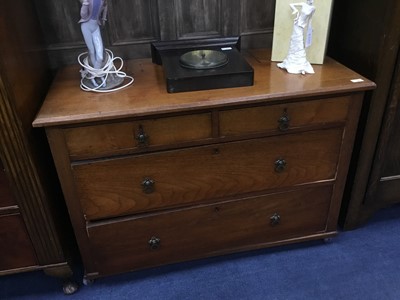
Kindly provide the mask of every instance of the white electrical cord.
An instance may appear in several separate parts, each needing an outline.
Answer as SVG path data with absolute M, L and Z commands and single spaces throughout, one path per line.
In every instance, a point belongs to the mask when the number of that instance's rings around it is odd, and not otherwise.
M 112 51 L 108 49 L 105 49 L 107 57 L 107 60 L 104 66 L 100 69 L 95 69 L 89 65 L 87 52 L 81 53 L 78 57 L 78 62 L 83 68 L 81 71 L 81 79 L 80 88 L 84 91 L 89 91 L 102 93 L 111 92 L 115 91 L 120 90 L 130 85 L 134 82 L 134 78 L 121 71 L 123 67 L 123 61 L 121 57 L 115 57 Z M 121 86 L 115 88 L 107 89 L 103 86 L 107 83 L 107 79 L 110 74 L 114 74 L 118 77 L 123 79 L 127 78 L 128 82 Z M 90 87 L 84 83 L 85 79 L 91 81 L 95 87 Z M 120 60 L 120 67 L 117 69 L 114 64 L 116 60 Z M 94 79 L 97 78 L 101 78 L 102 83 L 98 84 Z M 81 58 L 86 55 L 86 58 Z

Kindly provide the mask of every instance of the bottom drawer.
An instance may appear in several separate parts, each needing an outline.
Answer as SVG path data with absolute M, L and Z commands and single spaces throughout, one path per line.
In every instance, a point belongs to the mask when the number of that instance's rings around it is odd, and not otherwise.
M 327 218 L 329 210 L 332 186 L 328 185 L 315 188 L 311 188 L 217 203 L 212 205 L 199 206 L 178 210 L 152 214 L 134 218 L 129 218 L 89 225 L 87 229 L 92 248 L 92 252 L 99 276 L 209 256 L 265 246 L 269 243 L 313 234 L 325 231 Z

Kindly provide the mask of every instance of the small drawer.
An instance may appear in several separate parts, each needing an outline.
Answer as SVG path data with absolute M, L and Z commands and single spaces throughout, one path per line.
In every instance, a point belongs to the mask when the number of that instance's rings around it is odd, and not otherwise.
M 268 189 L 285 187 L 325 180 L 334 180 L 342 137 L 342 129 L 338 128 L 263 138 L 245 141 L 225 143 L 209 146 L 197 147 L 93 162 L 73 164 L 72 168 L 76 186 L 86 220 L 94 220 L 165 208 L 176 207 L 251 192 L 261 192 Z
M 96 249 L 93 254 L 100 276 L 104 275 L 204 257 L 217 255 L 242 250 L 247 250 L 272 245 L 272 243 L 300 237 L 302 238 L 324 232 L 326 227 L 326 222 L 329 210 L 332 186 L 327 185 L 317 187 L 225 202 L 141 217 L 89 225 L 87 231 L 92 249 Z
M 21 217 L 18 213 L 11 215 L 6 215 L 0 216 L 0 239 L 1 243 L 0 252 L 0 271 L 25 267 L 33 266 L 37 265 L 35 254 L 31 241 L 28 235 Z
M 232 136 L 242 134 L 257 133 L 276 130 L 281 131 L 307 126 L 316 125 L 334 122 L 345 122 L 347 115 L 351 96 L 348 97 L 330 98 L 328 99 L 290 103 L 276 105 L 262 106 L 221 111 L 219 115 L 220 133 L 221 137 L 228 136 Z
M 212 134 L 212 122 L 210 113 L 199 114 L 133 121 L 107 124 L 66 129 L 64 130 L 67 147 L 70 155 L 72 159 L 97 157 L 115 154 L 122 154 L 133 150 L 144 149 L 148 147 L 167 145 L 196 141 L 211 138 Z

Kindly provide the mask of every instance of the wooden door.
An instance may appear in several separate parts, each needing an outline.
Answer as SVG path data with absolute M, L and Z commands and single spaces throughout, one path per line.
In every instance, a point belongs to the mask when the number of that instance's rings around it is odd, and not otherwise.
M 400 60 L 398 60 L 397 66 L 394 75 L 390 94 L 386 108 L 386 112 L 383 121 L 383 125 L 378 146 L 378 148 L 373 167 L 372 174 L 365 202 L 367 204 L 373 205 L 375 203 L 379 203 L 381 207 L 387 204 L 400 202 L 400 115 Z
M 399 135 L 398 131 L 399 117 L 398 107 L 399 71 L 395 71 L 400 47 L 400 29 L 398 25 L 400 18 L 400 2 L 395 0 L 380 2 L 373 0 L 354 0 L 352 1 L 336 1 L 333 10 L 328 54 L 376 83 L 378 88 L 367 95 L 362 112 L 341 211 L 340 223 L 346 229 L 351 229 L 361 225 L 378 209 L 385 206 L 389 203 L 398 202 L 399 191 L 395 184 L 398 180 L 399 170 Z

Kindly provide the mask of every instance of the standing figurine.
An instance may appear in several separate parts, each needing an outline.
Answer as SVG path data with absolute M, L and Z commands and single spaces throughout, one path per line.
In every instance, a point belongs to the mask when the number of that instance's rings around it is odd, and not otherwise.
M 78 21 L 81 25 L 81 30 L 86 44 L 88 49 L 89 58 L 89 62 L 92 67 L 99 70 L 102 66 L 104 59 L 104 48 L 102 39 L 101 35 L 100 26 L 104 25 L 106 20 L 107 12 L 107 0 L 80 0 L 81 4 L 82 4 L 80 12 L 81 19 Z
M 313 4 L 314 0 L 307 0 L 307 3 L 295 3 L 289 4 L 292 10 L 292 14 L 296 14 L 294 21 L 293 31 L 290 42 L 288 54 L 282 63 L 277 63 L 278 67 L 285 69 L 290 73 L 299 74 L 314 73 L 314 69 L 308 61 L 306 55 L 306 48 L 311 45 L 312 32 L 311 21 L 313 15 L 315 11 L 315 7 Z M 304 34 L 306 27 L 307 29 L 306 42 L 304 39 Z M 296 7 L 300 7 L 300 10 Z
M 81 75 L 81 82 L 80 86 L 82 90 L 102 93 L 116 91 L 128 86 L 132 84 L 134 80 L 133 76 L 128 76 L 125 72 L 121 71 L 123 67 L 123 61 L 121 57 L 114 57 L 112 51 L 104 48 L 100 27 L 104 25 L 107 17 L 107 0 L 79 0 L 81 4 L 80 17 L 81 30 L 88 50 L 88 52 L 81 53 L 78 57 L 78 61 L 82 68 L 80 71 Z M 113 62 L 120 61 L 118 69 Z

